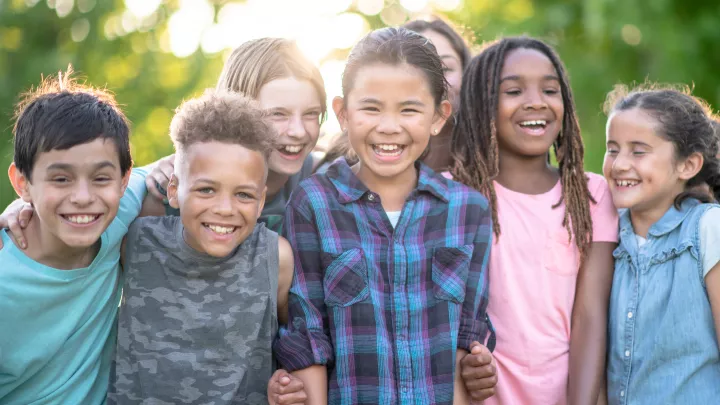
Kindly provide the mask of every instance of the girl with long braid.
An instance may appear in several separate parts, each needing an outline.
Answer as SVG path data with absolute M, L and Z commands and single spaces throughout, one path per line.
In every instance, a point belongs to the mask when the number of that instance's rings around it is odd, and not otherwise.
M 618 239 L 617 214 L 603 177 L 583 171 L 583 145 L 568 77 L 558 55 L 545 43 L 529 37 L 513 37 L 491 43 L 472 60 L 463 77 L 458 121 L 453 136 L 453 166 L 450 171 L 454 179 L 481 191 L 489 200 L 492 212 L 494 241 L 489 260 L 490 294 L 488 313 L 497 333 L 497 345 L 494 354 L 498 370 L 497 394 L 484 402 L 491 405 L 556 404 L 596 404 L 602 388 L 605 360 L 607 311 L 613 272 L 613 251 Z M 557 168 L 551 164 L 551 153 L 557 158 Z

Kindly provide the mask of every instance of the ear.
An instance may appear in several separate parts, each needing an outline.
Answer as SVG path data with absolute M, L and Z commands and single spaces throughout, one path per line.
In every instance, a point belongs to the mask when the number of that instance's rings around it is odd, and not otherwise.
M 122 184 L 122 189 L 123 195 L 127 188 L 132 172 L 132 165 L 127 171 L 125 175 L 123 176 L 121 184 Z
M 694 152 L 678 164 L 677 170 L 679 174 L 680 179 L 687 181 L 693 178 L 699 173 L 703 166 L 704 162 L 704 158 L 702 154 L 698 152 Z
M 333 97 L 332 106 L 341 128 L 344 132 L 347 128 L 347 115 L 345 107 L 344 100 L 342 97 L 337 96 Z
M 452 114 L 452 107 L 451 103 L 447 100 L 443 100 L 440 104 L 438 110 L 435 114 L 431 128 L 431 136 L 434 136 L 440 133 L 446 122 Z
M 259 203 L 258 212 L 258 217 L 262 212 L 266 199 L 267 186 L 266 185 L 263 189 Z
M 29 191 L 30 187 L 30 181 L 17 167 L 13 161 L 9 167 L 8 171 L 8 175 L 11 183 L 17 195 L 25 201 L 25 202 L 32 203 L 32 199 L 31 195 Z
M 167 187 L 167 196 L 169 205 L 173 208 L 179 209 L 178 192 L 178 179 L 176 175 L 172 174 Z

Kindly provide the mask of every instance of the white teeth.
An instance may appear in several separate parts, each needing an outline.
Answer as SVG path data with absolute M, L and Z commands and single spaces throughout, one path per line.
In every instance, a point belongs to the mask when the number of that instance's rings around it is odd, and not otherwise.
M 640 183 L 638 182 L 640 181 L 628 180 L 616 180 L 616 185 L 619 187 L 633 187 Z
M 92 216 L 86 215 L 67 215 L 69 216 L 65 216 L 68 221 L 73 223 L 82 224 L 86 224 L 92 222 L 98 218 L 97 214 Z
M 233 227 L 226 227 L 215 225 L 210 225 L 209 223 L 206 227 L 219 234 L 228 234 L 233 232 L 237 228 Z
M 545 126 L 547 122 L 544 120 L 536 120 L 532 121 L 526 121 L 520 122 L 520 125 L 523 126 Z
M 286 152 L 291 153 L 299 153 L 303 148 L 303 146 L 301 145 L 285 145 L 283 148 Z
M 396 144 L 377 144 L 376 147 L 382 150 L 387 151 L 394 151 L 400 148 L 400 146 Z

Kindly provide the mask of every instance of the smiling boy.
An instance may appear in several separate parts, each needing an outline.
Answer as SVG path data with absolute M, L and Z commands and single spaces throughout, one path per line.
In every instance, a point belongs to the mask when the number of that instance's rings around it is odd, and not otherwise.
M 287 241 L 257 222 L 265 201 L 269 154 L 274 149 L 277 136 L 252 101 L 236 93 L 209 91 L 202 97 L 188 101 L 179 107 L 169 130 L 176 149 L 174 172 L 168 187 L 169 204 L 180 211 L 180 216 L 140 218 L 130 228 L 123 257 L 125 274 L 124 294 L 120 310 L 117 351 L 108 399 L 109 404 L 173 403 L 268 404 L 267 388 L 273 369 L 272 342 L 277 332 L 278 322 L 286 322 L 288 292 L 293 273 L 293 256 Z
M 0 390 L 0 404 L 103 404 L 108 384 L 111 355 L 115 338 L 115 323 L 120 294 L 120 245 L 131 221 L 138 215 L 145 192 L 145 170 L 131 170 L 128 123 L 112 97 L 104 92 L 76 84 L 66 77 L 57 79 L 49 78 L 37 89 L 26 94 L 17 109 L 18 115 L 14 130 L 14 160 L 9 169 L 10 180 L 19 196 L 34 207 L 35 212 L 24 231 L 29 246 L 24 251 L 15 244 L 11 232 L 0 229 L 0 239 L 4 245 L 0 251 Z

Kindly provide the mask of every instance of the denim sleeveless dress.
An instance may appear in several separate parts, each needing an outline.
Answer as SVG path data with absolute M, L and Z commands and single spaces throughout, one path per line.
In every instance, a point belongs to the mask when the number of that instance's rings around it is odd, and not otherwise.
M 627 209 L 620 213 L 620 244 L 614 253 L 615 270 L 609 311 L 607 380 L 609 404 L 635 405 L 692 404 L 720 404 L 720 357 L 712 312 L 704 282 L 700 252 L 699 225 L 701 217 L 709 208 L 718 205 L 706 204 L 691 199 L 685 201 L 679 210 L 673 207 L 656 223 L 649 230 L 646 243 L 639 248 Z

